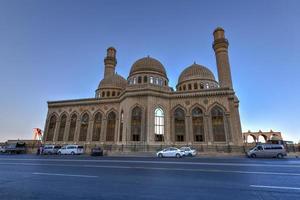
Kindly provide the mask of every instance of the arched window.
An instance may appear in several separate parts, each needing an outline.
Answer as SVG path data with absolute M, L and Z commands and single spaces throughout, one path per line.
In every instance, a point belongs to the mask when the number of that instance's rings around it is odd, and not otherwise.
M 110 97 L 110 91 L 107 91 L 107 95 L 105 96 Z
M 75 114 L 73 114 L 71 118 L 70 125 L 70 127 L 68 137 L 68 141 L 74 141 L 75 131 L 76 131 L 77 115 Z
M 150 76 L 150 82 L 152 85 L 154 81 L 152 76 Z
M 204 89 L 204 84 L 202 83 L 200 83 L 200 89 Z
M 197 90 L 198 88 L 198 84 L 196 83 L 194 83 L 194 89 Z
M 102 120 L 102 116 L 100 112 L 99 112 L 95 115 L 94 120 L 93 129 L 92 140 L 93 141 L 100 141 L 101 130 Z
M 55 115 L 53 115 L 50 119 L 48 130 L 47 134 L 46 141 L 53 141 L 55 129 L 57 119 Z
M 155 110 L 154 117 L 155 115 L 154 122 L 154 127 L 155 137 L 155 141 L 163 141 L 164 139 L 164 113 L 162 109 L 160 108 L 156 108 Z
M 102 97 L 105 97 L 105 92 L 103 91 L 102 93 Z
M 203 113 L 201 109 L 197 107 L 192 110 L 192 123 L 193 131 L 194 141 L 199 142 L 203 142 L 204 140 L 204 128 L 203 117 Z
M 147 83 L 147 76 L 144 76 L 144 83 Z
M 106 141 L 114 141 L 115 130 L 116 118 L 116 114 L 114 112 L 110 112 L 107 119 L 107 124 L 106 137 Z
M 86 141 L 87 137 L 88 126 L 89 120 L 89 116 L 86 112 L 82 117 L 81 120 L 80 133 L 79 137 L 79 141 Z
M 124 115 L 123 111 L 121 111 L 120 122 L 120 128 L 119 141 L 122 141 L 123 127 L 124 119 Z
M 192 90 L 192 85 L 190 84 L 188 84 L 188 90 Z
M 63 115 L 62 116 L 60 122 L 58 137 L 57 141 L 63 141 L 65 129 L 66 127 L 67 116 L 65 114 Z
M 186 85 L 183 85 L 183 91 L 187 90 L 186 89 Z
M 142 112 L 141 108 L 137 107 L 136 107 L 132 110 L 131 121 L 131 140 L 134 141 L 140 141 L 141 133 L 141 126 L 142 116 Z
M 139 84 L 142 83 L 142 77 L 140 75 L 138 78 L 138 82 Z
M 115 94 L 115 91 L 112 91 L 112 95 L 114 98 Z
M 174 120 L 175 128 L 174 126 L 175 132 L 175 141 L 179 141 L 180 142 L 185 141 L 185 115 L 184 111 L 180 108 L 177 108 L 174 113 Z
M 224 122 L 224 113 L 222 109 L 220 107 L 216 106 L 211 110 L 212 128 L 214 141 L 218 142 L 222 142 L 226 141 L 225 131 Z

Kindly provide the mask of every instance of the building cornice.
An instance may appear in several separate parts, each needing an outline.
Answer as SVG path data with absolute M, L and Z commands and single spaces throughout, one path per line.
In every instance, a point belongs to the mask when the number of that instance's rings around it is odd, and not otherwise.
M 123 92 L 120 97 L 108 98 L 92 98 L 76 99 L 56 101 L 48 101 L 48 107 L 51 108 L 55 107 L 72 106 L 95 105 L 104 104 L 119 103 L 126 99 L 130 97 L 145 96 L 151 96 L 164 98 L 169 99 L 183 98 L 200 97 L 224 96 L 231 96 L 235 94 L 234 91 L 228 88 L 221 88 L 207 89 L 195 91 L 169 91 L 148 87 L 147 89 L 143 88 L 144 89 L 138 88 L 132 88 Z

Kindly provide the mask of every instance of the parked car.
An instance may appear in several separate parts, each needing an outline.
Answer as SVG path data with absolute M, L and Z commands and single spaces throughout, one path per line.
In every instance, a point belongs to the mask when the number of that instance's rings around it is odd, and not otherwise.
M 103 156 L 103 150 L 99 147 L 95 147 L 91 149 L 91 156 Z
M 161 158 L 164 157 L 173 157 L 182 158 L 180 157 L 184 156 L 184 151 L 182 151 L 179 149 L 174 147 L 170 147 L 165 149 L 164 149 L 158 152 L 157 152 L 156 156 Z
M 247 156 L 252 158 L 261 157 L 273 157 L 282 158 L 285 156 L 287 156 L 287 154 L 286 150 L 283 145 L 275 144 L 259 144 L 251 149 L 247 152 Z
M 3 148 L 5 148 L 5 152 L 11 154 L 17 154 L 26 153 L 26 144 L 23 142 L 18 142 L 9 144 L 8 145 Z
M 69 155 L 77 155 L 82 154 L 84 153 L 84 149 L 83 146 L 79 145 L 66 145 L 59 149 L 57 153 L 60 155 L 62 154 Z
M 180 150 L 184 152 L 184 156 L 188 156 L 193 157 L 191 156 L 196 156 L 197 153 L 195 149 L 193 149 L 190 147 L 181 147 Z
M 4 146 L 0 146 L 0 153 L 5 153 L 6 151 Z
M 47 155 L 57 154 L 59 149 L 61 148 L 61 146 L 55 145 L 45 145 L 43 148 L 43 154 L 49 154 Z

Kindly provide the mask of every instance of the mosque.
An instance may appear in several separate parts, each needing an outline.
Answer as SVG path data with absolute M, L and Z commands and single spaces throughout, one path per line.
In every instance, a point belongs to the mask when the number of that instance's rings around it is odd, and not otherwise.
M 116 73 L 117 60 L 115 48 L 111 47 L 107 49 L 107 54 L 104 60 L 104 76 L 96 90 L 94 98 L 53 101 L 48 102 L 48 109 L 43 140 L 44 144 L 82 144 L 87 149 L 97 146 L 118 151 L 154 151 L 160 147 L 171 146 L 190 146 L 207 151 L 213 147 L 224 148 L 230 146 L 242 147 L 243 143 L 243 138 L 239 113 L 239 101 L 235 93 L 232 82 L 228 53 L 229 44 L 222 28 L 216 28 L 213 33 L 214 39 L 212 47 L 215 53 L 218 76 L 218 81 L 209 68 L 195 63 L 185 68 L 180 75 L 175 89 L 170 87 L 166 69 L 160 61 L 149 56 L 139 59 L 133 63 L 127 79 Z

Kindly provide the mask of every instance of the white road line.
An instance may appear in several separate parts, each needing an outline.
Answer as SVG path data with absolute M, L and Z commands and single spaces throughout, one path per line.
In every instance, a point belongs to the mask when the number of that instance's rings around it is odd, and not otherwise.
M 152 164 L 166 164 L 187 165 L 197 165 L 218 166 L 232 166 L 253 167 L 273 167 L 292 168 L 300 168 L 300 165 L 290 164 L 265 164 L 245 163 L 226 163 L 206 162 L 188 162 L 168 161 L 148 161 L 128 160 L 91 160 L 71 159 L 26 159 L 6 158 L 0 158 L 0 161 L 3 160 L 26 161 L 37 161 L 58 162 L 81 162 L 110 163 L 131 163 Z
M 31 174 L 36 175 L 40 175 L 55 176 L 63 176 L 72 177 L 76 177 L 91 178 L 98 178 L 98 176 L 82 175 L 66 174 L 49 173 L 45 173 L 35 172 Z
M 288 187 L 276 186 L 272 186 L 258 185 L 250 185 L 250 187 L 261 188 L 266 188 L 275 189 L 279 189 L 294 190 L 300 190 L 300 188 L 294 187 Z
M 219 173 L 231 173 L 246 174 L 267 175 L 271 175 L 290 176 L 300 176 L 300 174 L 298 173 L 292 173 L 276 172 L 272 172 L 252 171 L 230 170 L 224 170 L 204 169 L 198 169 L 178 168 L 174 168 L 154 167 L 150 167 L 126 166 L 106 165 L 81 165 L 61 164 L 56 164 L 36 163 L 0 163 L 0 165 L 14 165 L 35 166 L 46 166 L 67 167 L 77 167 L 84 168 L 82 167 L 89 168 L 98 168 L 119 169 L 132 169 L 151 170 L 155 170 L 176 171 L 189 171 L 198 172 Z

